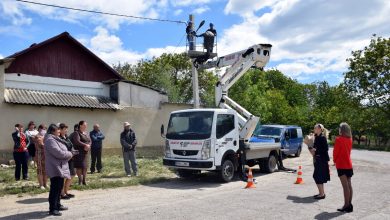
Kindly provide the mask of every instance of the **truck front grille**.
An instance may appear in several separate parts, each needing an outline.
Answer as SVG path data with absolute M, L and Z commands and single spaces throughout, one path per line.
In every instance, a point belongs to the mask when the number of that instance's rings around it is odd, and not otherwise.
M 198 154 L 198 151 L 196 150 L 173 150 L 173 153 L 177 155 L 184 156 L 193 156 Z

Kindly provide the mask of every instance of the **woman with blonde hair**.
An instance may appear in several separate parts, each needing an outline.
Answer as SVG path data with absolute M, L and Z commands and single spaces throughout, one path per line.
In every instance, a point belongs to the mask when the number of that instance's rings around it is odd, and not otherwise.
M 322 124 L 316 124 L 314 127 L 314 133 L 315 137 L 313 147 L 308 148 L 313 156 L 314 162 L 314 170 L 313 177 L 317 185 L 319 193 L 313 197 L 316 199 L 325 199 L 326 196 L 324 190 L 324 186 L 323 184 L 330 180 L 330 175 L 328 161 L 330 160 L 328 152 L 329 149 L 327 141 L 328 132 Z
M 353 212 L 352 197 L 353 191 L 351 183 L 351 178 L 353 175 L 353 170 L 351 157 L 352 143 L 353 143 L 352 138 L 352 134 L 350 126 L 344 122 L 340 124 L 339 131 L 339 136 L 335 140 L 334 148 L 333 153 L 333 160 L 336 167 L 337 171 L 339 177 L 343 188 L 344 198 L 344 206 L 336 210 L 343 212 Z

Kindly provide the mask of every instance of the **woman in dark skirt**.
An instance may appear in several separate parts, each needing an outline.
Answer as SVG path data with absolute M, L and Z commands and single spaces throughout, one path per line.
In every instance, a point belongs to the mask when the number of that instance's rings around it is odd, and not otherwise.
M 327 131 L 322 124 L 317 124 L 314 128 L 315 138 L 313 148 L 310 149 L 311 154 L 313 155 L 314 165 L 314 170 L 313 177 L 316 183 L 318 188 L 319 193 L 313 197 L 316 199 L 325 199 L 324 185 L 323 184 L 330 180 L 330 175 L 328 162 L 330 161 L 328 151 L 329 149 L 326 136 L 327 136 Z
M 88 133 L 86 132 L 87 128 L 87 123 L 84 121 L 80 121 L 79 124 L 79 130 L 73 135 L 72 136 L 72 143 L 74 147 L 79 153 L 73 158 L 74 162 L 74 168 L 76 168 L 76 173 L 79 179 L 79 184 L 82 185 L 80 184 L 86 185 L 87 163 L 87 155 L 90 148 L 91 141 Z

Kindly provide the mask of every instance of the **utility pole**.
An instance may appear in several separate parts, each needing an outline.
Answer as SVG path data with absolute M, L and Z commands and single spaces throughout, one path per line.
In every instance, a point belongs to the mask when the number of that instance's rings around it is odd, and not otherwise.
M 195 59 L 193 57 L 192 62 L 192 80 L 193 92 L 194 108 L 198 108 L 200 107 L 199 96 L 198 76 L 198 73 L 196 67 L 195 68 L 194 63 Z M 193 41 L 188 43 L 191 45 L 192 42 L 193 46 L 192 48 L 190 45 L 189 50 L 195 50 L 196 52 L 196 36 L 192 35 L 191 40 Z M 189 16 L 189 20 L 192 22 L 191 33 L 193 33 L 195 25 L 194 16 L 195 15 L 190 14 Z

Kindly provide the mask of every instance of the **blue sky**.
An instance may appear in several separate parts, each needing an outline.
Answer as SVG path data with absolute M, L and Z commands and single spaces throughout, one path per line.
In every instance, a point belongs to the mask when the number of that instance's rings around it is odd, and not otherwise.
M 271 61 L 266 68 L 277 68 L 290 77 L 304 83 L 309 83 L 320 80 L 326 80 L 332 85 L 340 83 L 348 65 L 346 61 L 352 50 L 362 49 L 368 43 L 373 33 L 388 38 L 390 34 L 390 0 L 346 0 L 340 1 L 310 0 L 155 0 L 49 0 L 32 0 L 37 2 L 61 5 L 76 8 L 156 18 L 187 21 L 190 13 L 194 14 L 197 23 L 203 20 L 214 23 L 218 33 L 218 52 L 221 56 L 247 47 L 257 43 L 273 43 Z M 33 43 L 37 43 L 66 31 L 81 42 L 109 64 L 124 62 L 134 63 L 138 60 L 160 55 L 165 52 L 182 52 L 185 48 L 185 25 L 179 24 L 129 19 L 78 12 L 33 5 L 12 0 L 0 0 L 0 57 L 5 57 L 28 47 Z M 200 30 L 205 30 L 206 25 Z

